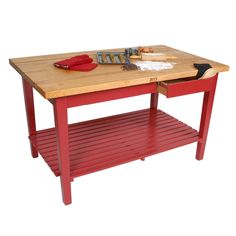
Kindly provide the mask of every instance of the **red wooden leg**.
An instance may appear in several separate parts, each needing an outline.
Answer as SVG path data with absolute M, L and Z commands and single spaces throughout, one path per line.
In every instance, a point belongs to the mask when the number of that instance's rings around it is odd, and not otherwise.
M 158 101 L 159 93 L 152 93 L 151 95 L 150 104 L 150 108 L 153 109 L 157 109 L 158 103 Z
M 34 103 L 33 90 L 31 85 L 23 78 L 22 77 L 23 90 L 24 94 L 25 106 L 27 119 L 28 129 L 28 133 L 29 135 L 33 135 L 36 134 L 36 125 L 35 118 Z M 30 143 L 31 150 L 31 154 L 34 158 L 38 157 L 38 152 L 34 146 Z
M 196 159 L 198 160 L 202 160 L 204 155 L 205 147 L 207 139 L 208 132 L 210 121 L 212 110 L 214 99 L 215 92 L 217 81 L 217 74 L 213 80 L 212 78 L 212 85 L 211 90 L 204 93 L 203 103 L 202 110 L 200 126 L 199 132 L 199 136 L 200 140 L 198 141 L 196 155 Z
M 157 109 L 158 101 L 158 99 L 159 93 L 151 93 L 150 105 L 150 109 Z M 145 161 L 145 158 L 141 158 L 142 161 Z
M 57 138 L 57 149 L 58 159 L 60 171 L 60 176 L 62 193 L 63 201 L 66 205 L 72 203 L 71 194 L 70 169 L 69 153 L 68 132 L 67 106 L 67 102 L 66 98 L 56 98 L 54 104 L 54 113 L 55 123 Z

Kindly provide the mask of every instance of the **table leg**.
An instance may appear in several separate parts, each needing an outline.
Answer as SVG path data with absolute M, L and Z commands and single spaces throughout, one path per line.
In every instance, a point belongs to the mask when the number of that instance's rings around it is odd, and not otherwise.
M 68 133 L 68 129 L 67 108 L 67 102 L 66 98 L 56 98 L 54 104 L 54 112 L 55 124 L 57 139 L 57 152 L 60 171 L 60 177 L 62 193 L 63 201 L 66 205 L 71 203 L 72 202 L 71 197 L 71 191 L 70 170 L 69 150 Z
M 34 103 L 33 90 L 31 85 L 23 78 L 22 77 L 22 82 L 24 95 L 25 105 L 26 114 L 28 127 L 28 132 L 29 136 L 32 135 L 36 134 L 36 127 L 35 116 Z M 34 158 L 38 157 L 38 152 L 36 148 L 30 143 L 31 150 L 31 154 Z
M 157 109 L 158 103 L 158 99 L 159 93 L 151 93 L 150 104 L 150 109 Z M 145 158 L 141 158 L 142 161 L 145 161 Z
M 157 109 L 158 103 L 158 101 L 159 93 L 152 93 L 151 95 L 150 104 L 150 108 L 153 109 Z
M 212 85 L 212 86 L 210 91 L 204 92 L 203 104 L 202 109 L 201 119 L 200 123 L 199 136 L 200 140 L 198 141 L 196 155 L 196 159 L 198 160 L 202 160 L 204 155 L 205 147 L 207 139 L 208 132 L 210 121 L 212 110 L 214 99 L 215 92 L 217 81 L 217 74 L 213 80 Z

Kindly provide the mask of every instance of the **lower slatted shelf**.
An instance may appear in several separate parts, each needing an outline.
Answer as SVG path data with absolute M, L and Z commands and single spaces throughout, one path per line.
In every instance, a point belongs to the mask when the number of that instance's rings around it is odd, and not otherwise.
M 97 171 L 142 158 L 177 147 L 192 143 L 198 141 L 198 132 L 180 121 L 160 110 L 148 109 L 137 111 L 78 123 L 72 124 L 68 126 L 71 176 L 72 178 Z M 56 133 L 54 127 L 50 129 L 38 131 L 36 135 L 30 136 L 31 143 L 35 146 L 48 165 L 57 177 L 60 175 L 59 167 L 57 157 Z

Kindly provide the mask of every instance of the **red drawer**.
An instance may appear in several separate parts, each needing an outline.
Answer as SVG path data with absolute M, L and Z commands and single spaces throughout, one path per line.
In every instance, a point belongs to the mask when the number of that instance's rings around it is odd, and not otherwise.
M 204 79 L 195 80 L 197 79 L 194 77 L 180 79 L 167 81 L 163 81 L 158 83 L 158 92 L 164 95 L 168 98 L 185 95 L 195 93 L 206 91 L 210 90 L 214 79 L 215 79 L 217 75 L 214 76 L 210 78 Z

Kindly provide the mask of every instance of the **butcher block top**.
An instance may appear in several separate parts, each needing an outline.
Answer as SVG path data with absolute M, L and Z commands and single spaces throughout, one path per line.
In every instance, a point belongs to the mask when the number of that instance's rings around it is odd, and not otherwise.
M 96 53 L 98 51 L 80 52 L 48 55 L 9 59 L 10 63 L 22 77 L 28 81 L 44 98 L 49 99 L 80 94 L 112 89 L 156 82 L 176 79 L 195 76 L 197 72 L 192 63 L 208 63 L 218 72 L 229 71 L 229 66 L 194 55 L 169 47 L 162 45 L 151 46 L 154 50 L 154 52 L 163 53 L 177 58 L 168 60 L 168 62 L 174 63 L 173 68 L 159 71 L 143 71 L 139 70 L 133 71 L 123 71 L 120 65 L 98 65 L 97 68 L 89 72 L 84 72 L 65 70 L 54 67 L 53 63 L 77 55 L 86 53 L 92 57 L 95 63 L 97 62 Z M 124 47 L 123 49 L 98 50 L 101 51 L 124 51 Z

